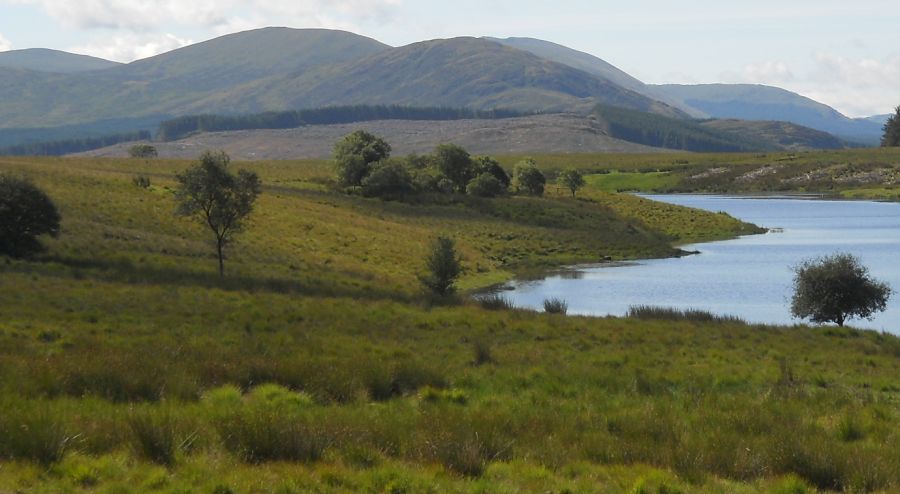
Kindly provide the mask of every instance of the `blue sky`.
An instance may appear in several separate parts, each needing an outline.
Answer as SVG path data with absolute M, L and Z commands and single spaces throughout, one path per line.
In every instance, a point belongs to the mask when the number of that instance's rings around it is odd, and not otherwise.
M 822 101 L 853 117 L 890 112 L 900 101 L 900 11 L 897 0 L 753 0 L 653 0 L 611 1 L 561 0 L 551 1 L 465 0 L 443 1 L 421 0 L 190 0 L 0 0 L 0 50 L 43 47 L 72 51 L 126 62 L 233 32 L 272 25 L 347 29 L 396 46 L 426 39 L 459 36 L 527 36 L 553 41 L 596 55 L 648 83 L 681 83 L 738 82 L 776 85 Z

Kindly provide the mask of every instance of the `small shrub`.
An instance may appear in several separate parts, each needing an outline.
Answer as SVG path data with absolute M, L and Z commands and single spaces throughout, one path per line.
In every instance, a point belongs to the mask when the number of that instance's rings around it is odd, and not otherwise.
M 466 189 L 466 193 L 472 196 L 489 198 L 501 195 L 506 189 L 496 177 L 490 173 L 486 172 L 478 175 L 467 184 Z
M 865 434 L 863 427 L 855 416 L 851 414 L 847 414 L 842 417 L 837 426 L 838 437 L 845 442 L 851 442 L 858 441 L 864 438 Z
M 147 144 L 137 144 L 129 147 L 129 156 L 133 158 L 143 158 L 145 159 L 158 157 L 158 150 L 153 145 Z
M 303 392 L 295 392 L 276 384 L 264 384 L 253 388 L 249 394 L 249 400 L 253 403 L 260 405 L 278 408 L 293 408 L 298 409 L 305 408 L 315 405 L 314 400 L 307 394 Z
M 151 182 L 149 177 L 145 175 L 136 175 L 132 180 L 135 186 L 140 188 L 147 189 L 151 186 Z
M 552 298 L 550 299 L 545 299 L 543 302 L 544 312 L 551 314 L 561 314 L 566 315 L 568 308 L 568 304 L 564 300 L 557 298 Z
M 789 475 L 780 480 L 773 486 L 772 491 L 773 494 L 807 494 L 810 490 L 806 483 L 800 478 L 795 475 Z
M 486 340 L 480 338 L 473 341 L 472 345 L 474 357 L 473 365 L 478 366 L 494 362 L 490 343 Z

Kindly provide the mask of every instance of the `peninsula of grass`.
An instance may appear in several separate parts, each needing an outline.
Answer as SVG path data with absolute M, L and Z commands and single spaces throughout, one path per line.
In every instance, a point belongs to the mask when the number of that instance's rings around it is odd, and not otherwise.
M 900 385 L 900 340 L 894 336 L 851 329 L 753 326 L 727 318 L 705 318 L 644 308 L 639 318 L 583 318 L 474 304 L 428 305 L 417 283 L 431 238 L 441 233 L 455 237 L 464 261 L 463 291 L 504 280 L 521 271 L 589 261 L 676 255 L 676 243 L 752 233 L 756 228 L 724 215 L 665 205 L 588 186 L 578 197 L 476 199 L 444 196 L 385 202 L 334 192 L 327 161 L 240 163 L 260 176 L 264 187 L 249 226 L 227 253 L 225 279 L 218 277 L 214 247 L 202 226 L 174 215 L 174 174 L 191 164 L 185 161 L 57 159 L 0 159 L 0 171 L 26 175 L 55 200 L 63 218 L 60 238 L 44 240 L 49 251 L 31 260 L 0 259 L 0 492 L 410 492 L 874 492 L 900 489 Z M 134 185 L 138 174 L 150 180 L 147 188 Z

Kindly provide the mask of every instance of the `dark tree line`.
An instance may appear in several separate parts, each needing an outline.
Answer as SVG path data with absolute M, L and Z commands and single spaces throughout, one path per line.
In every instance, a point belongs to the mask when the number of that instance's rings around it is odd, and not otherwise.
M 900 106 L 897 106 L 895 114 L 889 117 L 883 128 L 884 135 L 880 144 L 884 147 L 895 147 L 900 146 Z
M 61 156 L 67 154 L 89 151 L 121 143 L 151 139 L 150 131 L 140 131 L 138 132 L 116 134 L 97 137 L 64 140 L 49 142 L 40 142 L 28 143 L 4 148 L 0 148 L 0 155 L 11 156 Z
M 161 122 L 156 138 L 161 141 L 169 141 L 176 140 L 197 132 L 267 129 L 282 129 L 295 128 L 307 125 L 319 125 L 349 123 L 379 120 L 444 120 L 513 118 L 524 114 L 509 110 L 474 110 L 462 108 L 390 106 L 357 105 L 293 111 L 272 112 L 244 115 L 197 115 L 181 117 Z

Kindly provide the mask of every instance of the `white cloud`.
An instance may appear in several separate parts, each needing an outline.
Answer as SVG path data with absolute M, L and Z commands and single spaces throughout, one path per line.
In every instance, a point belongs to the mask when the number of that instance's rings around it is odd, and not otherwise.
M 181 0 L 0 0 L 0 3 L 21 3 L 38 5 L 49 15 L 65 25 L 85 29 L 103 28 L 136 31 L 145 31 L 163 29 L 172 24 L 194 27 L 217 28 L 231 24 L 245 23 L 271 25 L 297 24 L 323 26 L 334 23 L 351 23 L 383 20 L 390 15 L 401 0 L 192 0 L 188 2 Z
M 0 33 L 0 52 L 12 50 L 13 46 L 11 42 Z
M 728 82 L 744 82 L 765 81 L 771 84 L 789 82 L 794 80 L 794 73 L 785 62 L 775 60 L 746 65 L 740 72 L 726 72 L 722 75 L 722 79 Z
M 125 33 L 96 39 L 88 44 L 71 48 L 67 51 L 84 54 L 115 61 L 126 62 L 149 57 L 156 55 L 192 44 L 191 40 L 183 39 L 171 34 L 143 34 Z
M 831 106 L 852 117 L 889 113 L 900 103 L 900 53 L 879 59 L 871 58 L 852 58 L 831 53 L 820 52 L 813 55 L 808 68 L 799 73 L 782 61 L 767 61 L 746 66 L 740 71 L 733 71 L 720 74 L 722 81 L 733 83 L 750 83 L 780 86 Z

